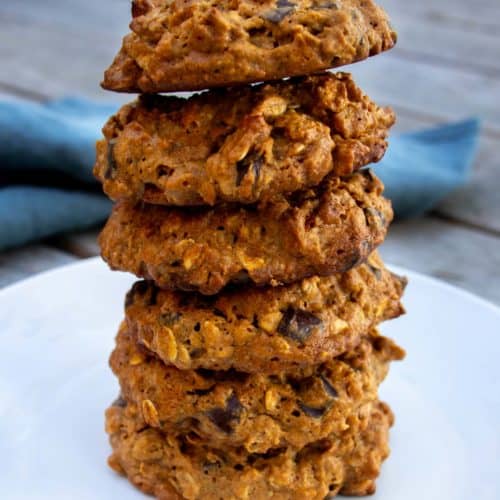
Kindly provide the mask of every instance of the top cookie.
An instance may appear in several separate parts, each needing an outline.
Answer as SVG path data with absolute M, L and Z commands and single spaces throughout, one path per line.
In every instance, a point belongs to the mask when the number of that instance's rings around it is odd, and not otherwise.
M 122 48 L 106 73 L 102 85 L 106 89 L 122 92 L 146 92 L 150 93 L 193 90 L 279 79 L 290 76 L 305 75 L 358 61 L 392 48 L 398 38 L 384 11 L 371 0 L 181 0 L 134 0 L 132 10 L 131 33 L 124 38 Z

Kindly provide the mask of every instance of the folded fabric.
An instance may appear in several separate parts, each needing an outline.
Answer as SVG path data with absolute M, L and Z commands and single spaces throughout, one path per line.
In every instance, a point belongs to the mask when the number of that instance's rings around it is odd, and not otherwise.
M 449 194 L 466 183 L 471 172 L 479 136 L 480 122 L 476 118 L 468 120 L 411 133 L 396 135 L 391 139 L 389 148 L 384 158 L 376 167 L 376 172 L 385 185 L 385 194 L 392 202 L 397 218 L 416 217 L 432 209 Z
M 74 98 L 40 104 L 17 100 L 0 102 L 0 250 L 63 232 L 86 229 L 103 222 L 109 212 L 111 204 L 100 192 L 92 173 L 95 154 L 95 142 L 106 119 L 116 111 L 116 106 L 99 104 Z M 386 194 L 393 202 L 397 217 L 401 218 L 419 215 L 432 208 L 452 191 L 465 183 L 470 172 L 478 138 L 479 120 L 472 119 L 410 134 L 394 135 L 391 140 L 391 146 L 382 162 L 376 166 L 376 171 L 386 185 Z

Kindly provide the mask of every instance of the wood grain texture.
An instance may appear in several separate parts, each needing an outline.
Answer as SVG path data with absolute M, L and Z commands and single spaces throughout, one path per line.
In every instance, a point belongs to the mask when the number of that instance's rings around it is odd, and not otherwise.
M 500 139 L 500 100 L 494 97 L 500 95 L 500 79 L 459 68 L 436 65 L 429 61 L 419 61 L 409 60 L 386 53 L 358 64 L 347 66 L 348 70 L 354 75 L 357 82 L 374 100 L 398 106 L 403 109 L 431 117 L 438 121 L 449 121 L 471 116 L 478 116 L 484 120 L 486 134 Z
M 500 305 L 500 240 L 496 237 L 481 233 L 472 229 L 468 229 L 455 224 L 427 217 L 399 224 L 393 224 L 388 237 L 381 249 L 382 256 L 390 263 L 433 276 L 470 291 Z
M 471 20 L 465 25 L 449 17 L 455 9 L 447 12 L 443 10 L 442 1 L 429 8 L 429 2 L 401 2 L 397 0 L 387 0 L 381 3 L 386 5 L 392 22 L 399 34 L 398 44 L 392 54 L 401 57 L 409 56 L 420 61 L 430 60 L 439 65 L 462 67 L 477 72 L 499 76 L 500 68 L 498 64 L 499 54 L 500 29 L 491 30 L 487 29 L 475 29 L 475 25 L 470 25 Z M 422 4 L 427 4 L 427 9 L 422 9 Z M 498 6 L 496 15 L 498 17 Z
M 48 97 L 59 97 L 71 94 L 78 94 L 104 101 L 126 102 L 130 97 L 104 92 L 99 85 L 105 68 L 109 65 L 120 46 L 122 36 L 127 32 L 130 19 L 130 9 L 129 2 L 122 0 L 109 0 L 102 2 L 95 0 L 53 0 L 45 2 L 34 0 L 24 0 L 20 2 L 0 2 L 0 57 L 2 61 L 2 71 L 0 75 L 0 89 L 4 85 L 19 89 L 19 94 L 35 90 L 38 94 Z
M 379 0 L 379 4 L 383 6 L 390 14 L 392 18 L 398 13 L 403 11 L 413 18 L 416 23 L 426 24 L 432 21 L 446 27 L 452 26 L 461 29 L 465 32 L 490 32 L 498 34 L 498 27 L 500 27 L 500 18 L 498 17 L 499 5 L 497 0 L 423 0 L 411 2 L 403 2 L 400 0 Z

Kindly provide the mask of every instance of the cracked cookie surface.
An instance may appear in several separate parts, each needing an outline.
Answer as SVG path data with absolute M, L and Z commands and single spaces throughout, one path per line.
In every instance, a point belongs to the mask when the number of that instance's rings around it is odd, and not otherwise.
M 392 412 L 386 404 L 376 401 L 361 410 L 350 419 L 349 426 L 343 433 L 312 442 L 300 449 L 289 447 L 276 448 L 262 454 L 244 452 L 231 449 L 217 449 L 199 440 L 193 435 L 178 435 L 166 433 L 146 425 L 134 407 L 119 399 L 117 404 L 109 408 L 106 413 L 106 426 L 113 452 L 108 461 L 109 465 L 118 473 L 125 474 L 132 483 L 144 492 L 155 496 L 161 500 L 187 499 L 194 500 L 238 500 L 246 499 L 301 500 L 305 499 L 320 500 L 333 497 L 338 493 L 357 496 L 374 493 L 376 479 L 379 474 L 382 463 L 389 453 L 388 432 L 393 422 Z
M 188 209 L 122 202 L 117 203 L 99 239 L 103 259 L 114 269 L 131 272 L 140 277 L 153 280 L 160 288 L 196 291 L 209 295 L 217 293 L 228 283 L 250 283 L 261 285 L 289 283 L 314 275 L 323 276 L 346 271 L 359 264 L 383 241 L 393 214 L 390 202 L 382 196 L 383 186 L 370 170 L 362 170 L 347 178 L 329 177 L 315 188 L 278 199 L 258 207 L 252 206 L 222 205 L 213 208 L 201 207 Z
M 381 159 L 387 147 L 386 135 L 394 122 L 393 110 L 378 107 L 357 88 L 349 74 L 338 73 L 321 75 L 255 86 L 206 92 L 187 99 L 172 97 L 144 95 L 134 102 L 123 107 L 104 127 L 104 139 L 97 143 L 97 159 L 94 172 L 103 185 L 104 191 L 114 200 L 124 199 L 141 200 L 154 204 L 177 205 L 212 205 L 223 202 L 253 203 L 283 193 L 289 193 L 317 185 L 328 174 L 347 175 L 363 166 Z
M 214 87 L 280 79 L 285 77 L 312 74 L 330 68 L 352 63 L 392 48 L 398 39 L 384 11 L 371 0 L 164 0 L 136 0 L 133 5 L 133 17 L 130 33 L 124 37 L 121 49 L 110 67 L 105 73 L 103 87 L 113 91 L 155 93 L 204 89 Z
M 215 447 L 242 447 L 249 453 L 263 453 L 271 449 L 284 446 L 302 447 L 311 442 L 333 434 L 342 433 L 349 425 L 349 416 L 377 398 L 378 387 L 386 375 L 390 361 L 402 359 L 405 352 L 387 338 L 380 336 L 376 330 L 371 331 L 353 350 L 324 363 L 274 375 L 250 374 L 233 370 L 224 371 L 204 370 L 181 370 L 165 364 L 153 356 L 151 352 L 139 345 L 134 337 L 122 323 L 115 349 L 110 358 L 110 364 L 119 381 L 124 399 L 139 406 L 146 423 L 165 432 L 192 433 Z
M 240 287 L 209 297 L 193 292 L 159 290 L 152 282 L 138 281 L 128 293 L 125 308 L 127 325 L 140 342 L 166 363 L 181 369 L 206 368 L 216 370 L 234 369 L 245 372 L 277 373 L 305 365 L 317 365 L 354 348 L 369 329 L 383 321 L 397 317 L 404 312 L 400 301 L 407 280 L 389 272 L 375 252 L 365 263 L 346 272 L 326 277 L 312 277 L 287 286 L 262 288 Z

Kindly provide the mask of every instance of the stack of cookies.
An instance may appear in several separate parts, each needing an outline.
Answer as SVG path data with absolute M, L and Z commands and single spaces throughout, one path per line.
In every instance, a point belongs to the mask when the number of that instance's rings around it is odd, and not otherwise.
M 378 399 L 378 387 L 386 375 L 390 361 L 403 359 L 404 351 L 377 331 L 378 324 L 402 314 L 401 298 L 406 281 L 387 270 L 377 253 L 392 218 L 391 204 L 382 196 L 383 185 L 366 166 L 382 158 L 395 114 L 369 100 L 346 73 L 320 73 L 329 68 L 357 61 L 391 48 L 397 39 L 384 13 L 370 0 L 138 0 L 133 2 L 131 30 L 102 84 L 108 90 L 143 93 L 136 101 L 123 107 L 104 127 L 104 139 L 98 142 L 95 173 L 116 205 L 99 239 L 103 257 L 113 269 L 129 271 L 141 278 L 126 295 L 124 319 L 109 363 L 120 382 L 121 394 L 105 414 L 113 452 L 108 463 L 142 490 L 163 499 L 325 499 L 341 494 L 360 495 L 371 493 L 382 462 L 388 456 L 388 430 L 394 420 L 389 407 Z M 159 96 L 160 92 L 206 90 L 187 97 Z

